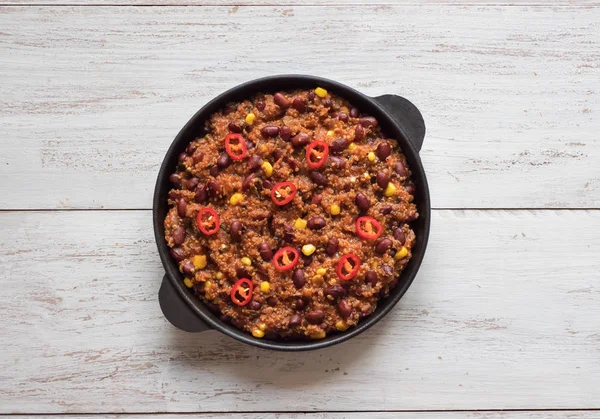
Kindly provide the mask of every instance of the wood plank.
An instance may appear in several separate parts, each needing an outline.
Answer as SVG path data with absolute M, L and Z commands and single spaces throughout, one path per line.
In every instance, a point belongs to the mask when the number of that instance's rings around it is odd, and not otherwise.
M 402 93 L 421 108 L 429 130 L 422 154 L 430 182 L 435 208 L 600 208 L 600 176 L 596 166 L 600 155 L 600 119 L 594 116 L 600 109 L 600 8 L 540 7 L 349 6 L 345 7 L 64 7 L 58 8 L 0 7 L 0 57 L 3 82 L 0 86 L 0 177 L 13 180 L 0 182 L 1 209 L 100 208 L 149 208 L 157 169 L 174 135 L 200 106 L 223 90 L 250 79 L 276 73 L 315 73 L 338 80 L 372 95 Z
M 288 413 L 284 414 L 276 413 L 220 413 L 168 414 L 137 414 L 133 415 L 121 414 L 67 415 L 63 416 L 59 415 L 52 417 L 68 419 L 161 419 L 185 419 L 199 417 L 208 417 L 216 419 L 335 419 L 362 419 L 366 417 L 370 419 L 463 419 L 597 419 L 599 411 L 573 411 L 513 412 L 493 412 L 479 411 L 477 412 L 357 412 L 331 413 L 326 412 L 318 413 Z M 26 416 L 12 415 L 11 419 L 27 418 Z
M 193 335 L 176 330 L 162 317 L 156 297 L 163 272 L 152 239 L 150 211 L 70 211 L 62 212 L 2 212 L 0 218 L 0 413 L 167 412 L 295 411 L 416 410 L 545 409 L 600 408 L 600 337 L 598 330 L 600 315 L 599 211 L 433 211 L 430 245 L 421 271 L 404 299 L 385 319 L 364 334 L 341 345 L 309 353 L 277 353 L 249 347 L 213 331 Z
M 475 5 L 487 6 L 540 5 L 580 6 L 599 5 L 598 0 L 550 0 L 546 1 L 532 0 L 342 0 L 338 2 L 331 0 L 312 0 L 308 1 L 298 0 L 123 0 L 119 1 L 115 0 L 0 0 L 0 5 L 114 5 L 118 6 L 137 5 L 177 5 L 228 6 L 234 7 L 241 6 L 320 6 L 329 5 L 333 6 L 348 5 L 438 5 L 470 6 Z

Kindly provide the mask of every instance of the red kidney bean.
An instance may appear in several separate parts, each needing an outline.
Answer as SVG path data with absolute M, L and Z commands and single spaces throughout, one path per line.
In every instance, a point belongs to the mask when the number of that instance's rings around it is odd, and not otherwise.
M 403 177 L 407 176 L 408 174 L 406 169 L 403 163 L 399 161 L 399 162 L 396 163 L 394 167 L 394 171 L 399 175 Z
M 375 152 L 375 153 L 380 160 L 383 161 L 391 154 L 392 150 L 390 144 L 387 142 L 381 142 L 378 146 Z
M 241 235 L 243 227 L 242 223 L 236 220 L 232 222 L 230 230 L 230 234 L 233 241 L 238 241 L 241 239 Z
M 375 246 L 375 252 L 381 255 L 385 254 L 391 247 L 392 245 L 392 241 L 388 238 L 383 238 L 378 240 Z
M 398 283 L 399 279 L 397 278 L 393 280 L 389 283 L 389 285 L 388 286 L 390 291 L 395 288 Z
M 286 243 L 291 243 L 294 239 L 294 235 L 292 232 L 288 231 L 286 231 L 283 236 L 283 241 L 288 242 Z
M 360 118 L 359 123 L 361 125 L 364 127 L 376 127 L 378 126 L 378 122 L 375 118 L 370 116 L 368 116 Z
M 177 190 L 171 190 L 168 195 L 169 199 L 173 201 L 177 201 L 181 196 L 181 191 Z
M 199 282 L 201 283 L 195 283 L 193 287 L 196 294 L 201 295 L 205 293 L 205 283 L 203 282 Z
M 326 248 L 326 252 L 329 257 L 333 256 L 337 253 L 339 245 L 339 239 L 335 237 L 332 237 L 328 242 Z
M 298 310 L 303 310 L 305 307 L 305 301 L 302 299 L 300 298 L 295 301 L 295 309 Z
M 285 156 L 284 159 L 292 171 L 296 171 L 300 166 L 300 164 L 298 161 L 291 157 Z
M 338 284 L 334 284 L 336 285 L 331 285 L 325 288 L 324 291 L 325 295 L 328 295 L 337 298 L 345 296 L 347 293 L 346 289 L 340 285 Z
M 311 171 L 309 174 L 310 179 L 316 184 L 320 186 L 323 186 L 327 184 L 327 180 L 325 176 L 320 172 L 316 171 Z
M 189 156 L 184 151 L 182 154 L 181 152 L 178 158 L 179 162 L 184 162 Z
M 210 175 L 214 177 L 217 177 L 219 173 L 219 169 L 217 165 L 213 166 L 212 166 L 209 171 Z
M 228 128 L 230 132 L 235 133 L 240 133 L 242 132 L 242 128 L 240 124 L 236 122 L 231 122 L 228 124 Z
M 262 158 L 258 155 L 252 155 L 248 161 L 248 168 L 250 171 L 254 171 L 258 169 L 262 163 Z
M 381 171 L 377 173 L 376 177 L 376 181 L 378 186 L 384 189 L 388 186 L 389 182 L 389 176 L 385 171 Z
M 277 305 L 278 301 L 277 297 L 273 296 L 271 296 L 267 298 L 267 304 L 272 307 L 275 307 Z
M 280 131 L 279 127 L 270 125 L 271 126 L 266 126 L 261 129 L 261 133 L 263 137 L 267 138 L 270 137 L 274 137 L 278 135 Z
M 306 283 L 305 274 L 303 270 L 302 269 L 298 269 L 293 272 L 292 277 L 293 282 L 296 289 L 301 289 Z
M 311 204 L 319 205 L 322 201 L 322 195 L 318 194 L 314 195 L 313 195 L 311 199 Z
M 305 313 L 305 318 L 309 323 L 314 325 L 322 323 L 325 317 L 325 313 L 321 309 L 317 309 L 309 312 Z
M 256 174 L 252 173 L 249 175 L 243 180 L 242 184 L 241 189 L 243 192 L 248 190 L 253 184 L 256 178 Z
M 348 121 L 348 114 L 347 114 L 343 112 L 339 112 L 337 117 L 340 121 L 344 122 Z
M 195 165 L 199 163 L 203 160 L 203 156 L 204 156 L 202 152 L 200 151 L 196 151 L 193 155 L 193 164 Z
M 408 223 L 416 220 L 418 217 L 417 213 L 414 213 L 409 215 L 405 218 L 404 222 Z
M 405 186 L 405 190 L 410 194 L 413 195 L 415 191 L 415 185 L 412 183 L 410 183 Z
M 305 267 L 309 267 L 313 262 L 313 256 L 307 256 L 303 254 L 301 254 L 301 258 L 303 261 L 304 268 Z M 301 252 L 301 249 L 298 249 L 299 252 Z
M 184 227 L 182 226 L 178 226 L 173 232 L 172 236 L 173 238 L 174 243 L 176 246 L 180 246 L 185 240 L 186 235 L 186 231 Z
M 302 321 L 302 317 L 298 314 L 295 314 L 290 317 L 288 324 L 290 328 L 296 327 L 300 325 Z
M 293 100 L 292 107 L 295 109 L 299 112 L 301 113 L 305 112 L 306 108 L 306 107 L 305 103 L 303 99 L 299 97 L 297 97 Z
M 250 278 L 250 275 L 247 270 L 241 267 L 236 267 L 236 276 L 238 279 L 245 278 Z
M 387 215 L 391 213 L 393 209 L 391 206 L 383 206 L 380 211 L 382 215 Z
M 290 106 L 290 102 L 283 94 L 278 92 L 277 94 L 276 92 L 273 98 L 274 103 L 283 109 L 288 109 Z
M 368 270 L 365 276 L 367 282 L 374 286 L 376 285 L 378 280 L 378 276 L 376 272 L 373 270 Z
M 195 177 L 194 177 L 190 179 L 184 184 L 186 185 L 186 189 L 192 191 L 197 187 L 200 181 L 199 178 Z
M 341 316 L 345 318 L 349 318 L 352 313 L 352 308 L 348 302 L 344 299 L 343 299 L 338 302 L 338 312 L 339 310 Z
M 364 139 L 365 135 L 365 132 L 363 127 L 360 124 L 356 126 L 355 131 L 355 138 L 356 140 L 360 140 Z
M 331 165 L 335 168 L 340 170 L 345 168 L 346 164 L 346 160 L 342 158 L 335 156 L 330 156 L 329 159 Z
M 310 217 L 307 223 L 308 228 L 311 229 L 316 230 L 324 228 L 326 226 L 326 222 L 324 218 L 320 216 Z
M 313 101 L 315 99 L 315 95 L 314 91 L 310 91 L 307 96 L 307 98 L 311 101 Z
M 207 183 L 208 192 L 211 197 L 217 197 L 222 195 L 223 193 L 222 189 L 220 185 L 216 180 L 212 179 Z
M 382 269 L 387 279 L 389 280 L 389 278 L 393 276 L 393 270 L 390 266 L 384 265 Z
M 198 144 L 194 142 L 192 142 L 187 146 L 186 151 L 189 154 L 193 154 L 195 150 L 196 151 Z
M 270 190 L 272 189 L 274 185 L 272 181 L 266 179 L 262 181 L 262 188 L 266 190 Z
M 332 107 L 332 103 L 330 99 L 323 99 L 322 102 L 321 102 L 324 107 L 330 108 Z
M 182 273 L 190 275 L 194 273 L 195 268 L 192 262 L 187 262 L 181 267 Z
M 335 111 L 337 112 L 332 112 L 331 114 L 331 118 L 338 118 L 339 114 L 339 112 Z
M 184 198 L 180 198 L 177 204 L 177 207 L 178 215 L 182 218 L 186 217 L 187 203 Z
M 195 202 L 200 204 L 206 201 L 207 197 L 207 191 L 205 186 L 204 185 L 200 185 L 197 189 L 195 195 Z
M 299 133 L 291 138 L 291 142 L 294 147 L 297 147 L 306 145 L 310 142 L 310 138 L 308 134 L 303 133 Z
M 350 117 L 354 118 L 358 118 L 360 114 L 359 110 L 356 108 L 352 108 L 350 111 Z
M 255 143 L 248 139 L 247 138 L 246 143 L 247 149 L 250 150 L 254 148 L 255 148 Z
M 368 211 L 370 207 L 370 203 L 367 197 L 362 193 L 358 193 L 355 197 L 355 204 L 356 204 L 360 211 L 364 213 Z
M 172 256 L 177 262 L 181 261 L 185 259 L 185 254 L 184 250 L 180 247 L 175 247 L 170 250 L 171 257 Z
M 169 181 L 175 185 L 180 187 L 182 182 L 180 175 L 176 173 L 169 175 Z
M 396 240 L 402 245 L 404 245 L 406 239 L 405 234 L 402 228 L 399 227 L 395 229 L 393 235 Z
M 223 153 L 218 157 L 217 162 L 218 167 L 222 169 L 226 168 L 230 165 L 232 161 L 230 157 L 227 153 Z
M 264 101 L 265 100 L 257 100 L 255 103 L 256 107 L 259 111 L 263 111 L 265 109 L 266 105 Z
M 255 311 L 260 309 L 262 305 L 261 304 L 260 302 L 253 300 L 249 303 L 248 304 L 248 308 L 251 310 L 255 310 Z
M 331 152 L 338 152 L 342 151 L 347 148 L 349 144 L 346 140 L 342 139 L 338 139 L 333 141 L 329 148 Z
M 286 141 L 290 141 L 289 140 L 291 136 L 291 130 L 289 127 L 285 126 L 283 126 L 280 130 L 279 134 L 282 140 Z
M 275 162 L 279 160 L 283 157 L 284 154 L 282 150 L 277 149 L 272 153 L 273 159 L 274 157 Z
M 271 248 L 270 247 L 266 242 L 262 242 L 259 247 L 259 253 L 262 259 L 267 262 L 271 261 L 273 257 L 273 253 Z

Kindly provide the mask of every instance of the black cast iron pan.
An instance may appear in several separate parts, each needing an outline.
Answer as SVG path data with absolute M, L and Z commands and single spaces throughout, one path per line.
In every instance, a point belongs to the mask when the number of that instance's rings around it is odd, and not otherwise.
M 333 345 L 354 337 L 372 326 L 390 311 L 405 293 L 415 277 L 424 257 L 430 229 L 430 199 L 427 181 L 419 155 L 425 134 L 425 125 L 420 112 L 411 102 L 397 95 L 385 95 L 372 98 L 337 82 L 317 77 L 301 75 L 278 75 L 254 80 L 237 86 L 216 97 L 197 112 L 178 134 L 167 152 L 159 172 L 153 199 L 153 218 L 155 237 L 165 273 L 159 293 L 160 306 L 166 318 L 177 328 L 190 332 L 201 332 L 212 328 L 245 343 L 268 349 L 294 351 L 317 349 Z M 272 93 L 297 89 L 313 89 L 319 86 L 345 98 L 362 112 L 376 117 L 387 137 L 397 139 L 410 167 L 416 188 L 415 199 L 420 217 L 411 224 L 418 240 L 412 250 L 412 258 L 401 275 L 397 286 L 393 289 L 388 297 L 380 301 L 374 313 L 349 330 L 314 341 L 274 341 L 258 339 L 222 321 L 215 315 L 185 286 L 177 264 L 171 257 L 164 235 L 164 219 L 168 210 L 167 200 L 171 185 L 168 179 L 177 166 L 178 156 L 192 140 L 204 134 L 204 124 L 211 114 L 224 107 L 228 102 L 244 100 L 259 92 Z

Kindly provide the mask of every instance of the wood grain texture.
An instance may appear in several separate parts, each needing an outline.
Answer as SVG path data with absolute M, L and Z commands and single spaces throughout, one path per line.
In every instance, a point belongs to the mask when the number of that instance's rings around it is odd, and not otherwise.
M 0 337 L 0 413 L 169 412 L 413 410 L 600 408 L 600 294 L 599 281 L 600 211 L 434 211 L 429 249 L 416 281 L 393 313 L 364 334 L 339 346 L 308 353 L 275 353 L 246 346 L 217 332 L 189 335 L 170 326 L 161 314 L 156 296 L 163 273 L 152 236 L 150 211 L 71 211 L 63 212 L 0 212 Z
M 225 6 L 237 7 L 242 6 L 276 6 L 280 7 L 291 6 L 319 6 L 330 5 L 334 6 L 349 5 L 353 6 L 360 5 L 402 5 L 406 6 L 419 5 L 470 6 L 474 5 L 489 6 L 529 6 L 533 5 L 554 6 L 581 6 L 600 5 L 598 0 L 550 0 L 546 1 L 534 0 L 342 0 L 338 1 L 330 0 L 312 0 L 308 1 L 298 0 L 0 0 L 0 5 L 110 5 L 120 6 L 135 5 L 174 5 Z
M 198 108 L 218 93 L 248 79 L 279 73 L 311 73 L 336 79 L 371 95 L 394 93 L 408 97 L 422 110 L 429 131 L 421 154 L 429 177 L 434 208 L 600 208 L 599 136 L 600 124 L 600 7 L 377 6 L 311 7 L 8 7 L 0 8 L 0 126 L 0 209 L 98 208 L 149 208 L 157 169 L 172 138 Z

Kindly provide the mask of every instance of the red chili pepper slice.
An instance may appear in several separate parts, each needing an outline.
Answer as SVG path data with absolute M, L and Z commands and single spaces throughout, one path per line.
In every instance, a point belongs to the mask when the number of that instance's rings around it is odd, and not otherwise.
M 295 249 L 291 247 L 284 247 L 277 251 L 273 257 L 273 261 L 275 269 L 281 272 L 289 270 L 295 267 L 299 260 L 299 252 Z
M 246 278 L 242 278 L 235 283 L 232 288 L 230 293 L 230 297 L 233 303 L 239 306 L 244 306 L 250 302 L 252 298 L 253 288 L 253 284 L 250 280 Z
M 242 160 L 247 154 L 247 148 L 246 141 L 242 135 L 233 133 L 227 135 L 225 139 L 225 146 L 227 154 L 234 160 Z
M 197 223 L 198 227 L 203 234 L 208 235 L 212 235 L 218 232 L 220 225 L 220 219 L 216 211 L 211 208 L 203 208 L 198 212 L 197 219 Z
M 329 151 L 329 145 L 323 141 L 318 140 L 314 141 L 307 146 L 306 153 L 306 158 L 308 166 L 314 169 L 319 168 L 324 165 L 327 159 Z
M 295 185 L 291 182 L 281 182 L 276 184 L 273 188 L 271 192 L 271 197 L 274 203 L 280 206 L 282 206 L 292 201 L 292 199 L 297 195 L 297 189 Z
M 375 239 L 379 237 L 382 233 L 383 229 L 380 223 L 372 217 L 368 216 L 361 216 L 356 221 L 356 229 L 357 233 L 361 238 L 368 239 Z
M 356 276 L 359 270 L 361 262 L 357 255 L 351 253 L 345 255 L 341 257 L 337 264 L 336 269 L 336 273 L 339 278 L 346 281 L 351 279 Z

